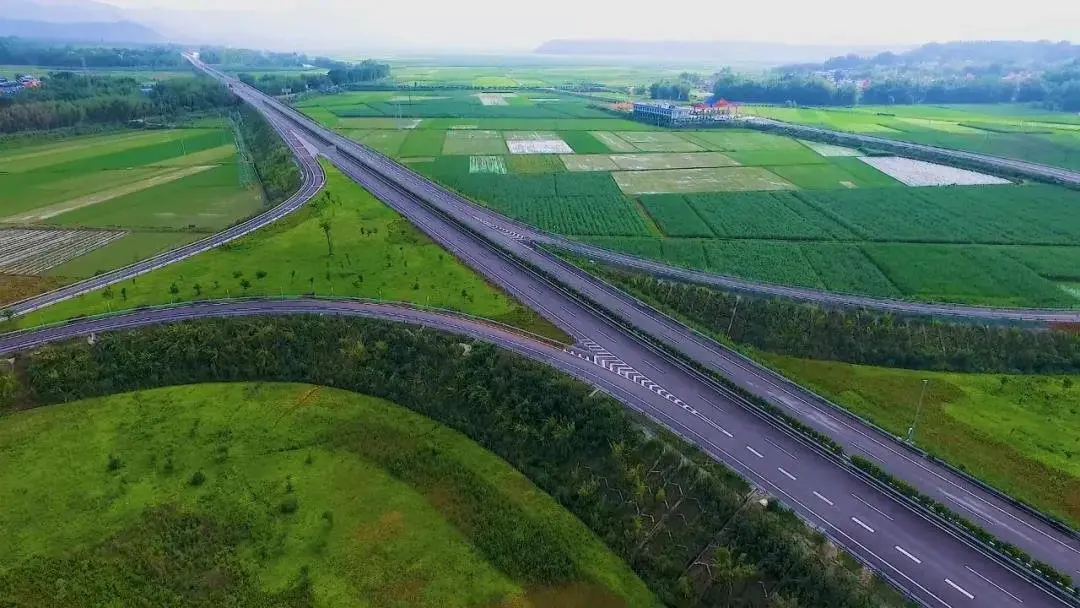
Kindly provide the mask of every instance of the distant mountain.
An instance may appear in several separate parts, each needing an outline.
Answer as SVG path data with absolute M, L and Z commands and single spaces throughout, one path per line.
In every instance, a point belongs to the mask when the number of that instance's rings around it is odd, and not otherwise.
M 853 53 L 873 53 L 889 50 L 905 50 L 912 47 L 866 46 L 807 45 L 763 42 L 715 41 L 656 41 L 568 39 L 546 41 L 533 52 L 540 54 L 624 57 L 649 57 L 670 60 L 686 59 L 715 61 L 719 63 L 742 62 L 785 63 L 819 61 L 841 54 Z
M 121 8 L 92 0 L 2 0 L 3 8 L 0 12 L 0 18 L 18 21 L 40 21 L 52 23 L 79 23 L 118 22 L 128 20 Z
M 834 69 L 867 70 L 878 68 L 926 68 L 949 65 L 969 66 L 993 66 L 996 71 L 1028 67 L 1044 67 L 1080 58 L 1080 45 L 1074 45 L 1067 41 L 1002 41 L 954 41 L 943 43 L 931 42 L 901 53 L 885 52 L 873 55 L 851 53 L 833 57 L 821 63 L 809 63 L 783 67 L 795 70 L 830 70 Z
M 10 19 L 5 17 L 0 20 L 0 36 L 14 36 L 31 39 L 89 43 L 116 43 L 147 44 L 164 42 L 163 38 L 155 31 L 145 26 L 129 21 L 105 22 L 70 22 L 58 23 L 35 20 L 20 20 Z

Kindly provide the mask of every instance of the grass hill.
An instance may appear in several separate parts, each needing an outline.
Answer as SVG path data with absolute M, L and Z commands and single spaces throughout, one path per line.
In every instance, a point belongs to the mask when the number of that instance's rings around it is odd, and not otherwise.
M 458 433 L 392 403 L 345 391 L 308 385 L 239 383 L 193 385 L 123 394 L 16 413 L 0 419 L 0 503 L 0 595 L 19 605 L 124 605 L 343 606 L 648 606 L 654 601 L 643 583 L 585 526 L 505 462 Z

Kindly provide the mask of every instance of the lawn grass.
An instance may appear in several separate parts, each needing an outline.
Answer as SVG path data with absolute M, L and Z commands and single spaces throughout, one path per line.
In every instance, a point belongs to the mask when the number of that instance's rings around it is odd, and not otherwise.
M 554 593 L 571 602 L 593 596 L 613 605 L 650 606 L 654 601 L 644 584 L 580 522 L 509 465 L 460 434 L 388 401 L 329 388 L 295 384 L 235 383 L 173 387 L 111 396 L 10 414 L 0 419 L 0 532 L 0 589 L 14 603 L 66 603 L 55 579 L 60 571 L 85 604 L 192 603 L 199 599 L 210 605 L 399 605 L 424 606 L 528 605 L 531 597 Z M 568 580 L 538 584 L 519 566 L 538 551 L 568 564 Z M 517 539 L 513 547 L 498 546 L 498 539 Z
M 754 354 L 789 377 L 896 434 L 904 436 L 914 417 L 923 378 L 929 382 L 915 437 L 916 444 L 1015 497 L 1028 502 L 1077 526 L 1080 520 L 1080 377 L 1022 376 L 928 372 L 854 365 L 838 362 L 797 359 L 765 353 Z
M 23 326 L 145 305 L 223 297 L 316 294 L 410 302 L 475 314 L 563 340 L 562 332 L 493 287 L 414 228 L 411 224 L 334 168 L 324 163 L 329 179 L 322 195 L 289 217 L 234 242 L 112 287 L 109 299 L 100 290 L 51 306 L 20 319 Z M 334 253 L 328 256 L 327 238 L 319 223 L 329 221 Z M 71 272 L 62 267 L 53 272 Z

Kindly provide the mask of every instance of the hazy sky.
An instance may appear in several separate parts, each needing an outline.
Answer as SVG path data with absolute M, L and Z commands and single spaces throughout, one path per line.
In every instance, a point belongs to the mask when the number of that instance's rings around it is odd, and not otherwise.
M 447 47 L 464 49 L 529 50 L 546 39 L 573 37 L 606 38 L 777 41 L 795 43 L 854 44 L 901 44 L 960 39 L 1064 39 L 1080 37 L 1080 3 L 1073 0 L 1029 0 L 1007 3 L 1000 0 L 906 0 L 902 2 L 875 2 L 864 0 L 770 0 L 766 2 L 661 2 L 639 12 L 631 8 L 640 2 L 600 0 L 359 0 L 104 0 L 126 8 L 154 8 L 227 11 L 250 11 L 251 24 L 234 26 L 244 28 L 271 26 L 278 29 L 274 39 L 284 43 L 365 46 Z

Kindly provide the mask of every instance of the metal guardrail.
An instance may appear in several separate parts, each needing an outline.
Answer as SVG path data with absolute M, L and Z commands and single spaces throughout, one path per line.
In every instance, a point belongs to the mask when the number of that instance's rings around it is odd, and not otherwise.
M 342 297 L 319 295 L 306 295 L 286 294 L 280 297 L 264 296 L 253 296 L 230 298 L 213 298 L 163 304 L 141 305 L 125 309 L 92 315 L 85 315 L 24 328 L 0 334 L 0 339 L 17 337 L 55 328 L 74 324 L 127 316 L 144 311 L 170 310 L 187 308 L 191 306 L 309 300 L 336 303 L 347 303 L 398 308 L 464 319 L 478 324 L 490 326 L 544 343 L 561 350 L 572 346 L 558 340 L 501 322 L 452 309 L 427 306 L 409 302 L 356 297 Z

